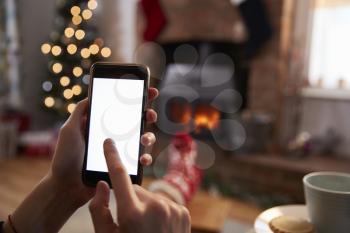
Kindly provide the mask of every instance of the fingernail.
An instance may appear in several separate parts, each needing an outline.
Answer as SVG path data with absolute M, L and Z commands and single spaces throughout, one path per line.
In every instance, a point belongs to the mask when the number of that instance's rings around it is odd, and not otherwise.
M 146 134 L 145 136 L 144 134 L 143 140 L 146 145 L 147 146 L 151 145 L 151 141 L 152 139 L 150 138 L 152 137 Z
M 148 146 L 151 145 L 152 138 L 150 137 L 152 136 L 147 136 L 147 144 Z
M 111 144 L 115 145 L 114 140 L 110 138 L 107 138 L 106 141 L 107 143 L 111 143 Z
M 110 146 L 113 148 L 115 148 L 115 143 L 113 139 L 109 138 L 104 141 L 105 145 Z

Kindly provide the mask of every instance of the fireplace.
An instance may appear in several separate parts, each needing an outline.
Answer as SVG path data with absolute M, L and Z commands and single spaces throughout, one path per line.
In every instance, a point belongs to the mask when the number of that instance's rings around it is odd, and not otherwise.
M 220 115 L 221 115 L 220 111 L 210 105 L 206 104 L 199 104 L 194 108 L 194 112 L 193 116 L 195 128 L 194 131 L 197 135 L 207 130 L 213 130 L 217 128 L 220 122 Z
M 193 134 L 197 135 L 207 135 L 209 132 L 218 128 L 220 123 L 221 113 L 218 109 L 205 102 L 201 103 L 192 104 L 182 98 L 175 97 L 169 101 L 166 107 L 167 116 L 170 121 L 184 125 L 184 130 L 188 131 L 193 127 Z M 193 125 L 191 128 L 191 123 Z
M 233 75 L 233 71 L 232 67 L 221 65 L 216 65 L 196 66 L 185 64 L 169 64 L 165 77 L 160 84 L 160 96 L 158 102 L 158 111 L 159 117 L 157 125 L 160 130 L 166 133 L 175 135 L 178 132 L 187 132 L 192 134 L 194 138 L 210 139 L 214 138 L 217 143 L 226 145 L 237 142 L 235 138 L 235 133 L 237 133 L 237 120 L 232 127 L 232 119 L 241 106 L 242 100 L 241 96 L 234 88 Z M 242 131 L 242 127 L 238 130 Z

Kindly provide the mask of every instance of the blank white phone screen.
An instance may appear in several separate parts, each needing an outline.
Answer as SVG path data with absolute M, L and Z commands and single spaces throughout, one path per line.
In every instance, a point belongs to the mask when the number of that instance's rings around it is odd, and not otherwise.
M 87 170 L 104 172 L 108 171 L 103 152 L 103 143 L 105 139 L 112 138 L 115 143 L 122 161 L 127 170 L 130 175 L 137 175 L 140 140 L 141 117 L 142 111 L 142 105 L 144 86 L 144 80 L 120 79 L 94 78 L 93 83 L 92 91 L 90 120 L 88 145 Z

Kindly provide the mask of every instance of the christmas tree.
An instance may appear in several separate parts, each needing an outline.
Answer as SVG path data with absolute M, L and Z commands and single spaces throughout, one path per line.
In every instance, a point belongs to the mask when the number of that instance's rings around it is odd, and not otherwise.
M 57 15 L 54 21 L 54 28 L 50 35 L 50 40 L 41 45 L 41 49 L 42 53 L 47 55 L 49 60 L 48 65 L 48 79 L 42 83 L 42 87 L 44 94 L 42 104 L 46 109 L 51 110 L 64 117 L 68 115 L 74 110 L 76 103 L 87 96 L 89 79 L 89 71 L 90 67 L 94 62 L 103 60 L 111 55 L 111 50 L 105 46 L 103 40 L 97 36 L 98 33 L 96 25 L 93 20 L 94 11 L 98 6 L 97 0 L 76 0 L 74 1 L 62 0 L 57 1 Z

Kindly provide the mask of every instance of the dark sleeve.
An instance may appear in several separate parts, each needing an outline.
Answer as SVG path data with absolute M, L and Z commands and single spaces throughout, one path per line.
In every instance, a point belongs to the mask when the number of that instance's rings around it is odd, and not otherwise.
M 2 221 L 0 221 L 0 233 L 3 233 L 3 226 L 4 222 Z

